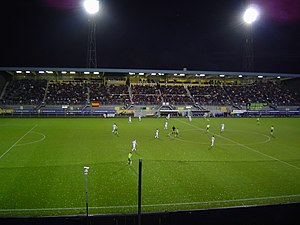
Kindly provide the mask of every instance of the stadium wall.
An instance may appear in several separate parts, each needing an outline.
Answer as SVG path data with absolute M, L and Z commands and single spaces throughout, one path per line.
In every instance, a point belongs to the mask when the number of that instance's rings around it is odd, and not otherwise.
M 259 225 L 263 224 L 282 225 L 296 225 L 300 224 L 300 218 L 299 213 L 300 207 L 300 203 L 292 203 L 288 204 L 270 205 L 260 206 L 240 207 L 191 211 L 164 212 L 160 213 L 146 213 L 142 214 L 141 225 L 189 225 L 200 224 L 213 225 L 228 224 Z M 87 225 L 85 224 L 94 225 L 98 224 L 113 225 L 138 225 L 138 219 L 136 214 L 123 214 L 119 215 L 90 215 L 87 222 L 86 216 L 45 217 L 4 217 L 0 218 L 0 223 L 6 225 L 17 224 L 28 225 L 41 224 L 46 225 L 50 224 L 63 225 Z

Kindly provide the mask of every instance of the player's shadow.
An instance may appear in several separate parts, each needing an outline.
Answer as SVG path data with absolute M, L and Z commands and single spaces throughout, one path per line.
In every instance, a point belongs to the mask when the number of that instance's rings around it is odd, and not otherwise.
M 111 172 L 109 177 L 111 177 L 112 178 L 121 173 L 127 169 L 132 173 L 136 174 L 137 176 L 137 171 L 135 170 L 135 166 L 132 165 L 134 164 L 130 165 L 126 162 L 126 163 L 124 162 L 123 164 L 123 161 L 119 168 Z
M 137 171 L 136 171 L 134 166 L 132 165 L 129 166 L 128 164 L 129 168 L 129 170 L 136 175 L 138 175 Z

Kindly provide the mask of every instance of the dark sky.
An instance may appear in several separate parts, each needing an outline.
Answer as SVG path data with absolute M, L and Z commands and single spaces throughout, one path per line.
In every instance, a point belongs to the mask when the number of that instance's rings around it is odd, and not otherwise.
M 97 18 L 97 44 L 98 68 L 134 68 L 157 69 L 175 69 L 233 71 L 243 71 L 242 59 L 244 34 L 246 27 L 241 18 L 246 5 L 243 0 L 217 0 L 213 1 L 193 0 L 100 0 L 101 10 Z M 86 67 L 86 60 L 88 27 L 87 16 L 81 5 L 81 0 L 15 0 L 2 3 L 0 16 L 1 38 L 1 54 L 0 67 L 12 66 L 33 67 Z M 259 19 L 253 26 L 255 66 L 254 71 L 265 72 L 275 72 L 300 73 L 300 18 L 300 0 L 252 0 L 260 8 L 261 14 Z

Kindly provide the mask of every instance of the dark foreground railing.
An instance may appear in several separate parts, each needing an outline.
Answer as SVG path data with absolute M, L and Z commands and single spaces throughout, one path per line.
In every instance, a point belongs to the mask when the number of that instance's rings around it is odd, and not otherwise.
M 265 224 L 276 225 L 289 225 L 291 224 L 300 225 L 300 203 L 291 203 L 289 204 L 270 205 L 260 206 L 240 207 L 191 211 L 164 212 L 162 213 L 150 213 L 142 214 L 141 221 L 141 225 L 189 225 L 198 224 L 211 225 L 230 224 L 234 225 L 238 224 L 247 225 L 261 225 Z M 124 214 L 120 215 L 90 215 L 88 222 L 85 216 L 44 217 L 4 217 L 0 218 L 0 224 L 7 225 L 17 224 L 18 225 L 88 225 L 86 224 L 94 225 L 98 224 L 109 225 L 134 225 L 138 224 L 138 219 L 137 215 L 129 214 Z

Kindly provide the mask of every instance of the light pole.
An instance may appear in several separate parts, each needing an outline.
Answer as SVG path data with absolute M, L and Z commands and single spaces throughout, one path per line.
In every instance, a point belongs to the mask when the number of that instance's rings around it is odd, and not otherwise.
M 88 220 L 88 182 L 87 178 L 88 174 L 88 171 L 90 167 L 86 166 L 84 166 L 84 179 L 85 189 L 86 205 L 86 210 L 87 222 Z
M 97 61 L 96 42 L 96 24 L 95 17 L 96 15 L 99 11 L 99 1 L 97 0 L 85 0 L 83 4 L 84 7 L 86 11 L 89 15 L 89 29 L 88 38 L 87 57 L 87 68 L 97 68 Z
M 246 25 L 247 25 L 245 35 L 245 40 L 243 64 L 244 70 L 249 72 L 253 71 L 254 67 L 254 61 L 253 42 L 253 38 L 252 27 L 253 23 L 257 20 L 259 13 L 258 15 L 258 10 L 253 6 L 249 6 L 245 11 L 243 17 L 243 19 Z

